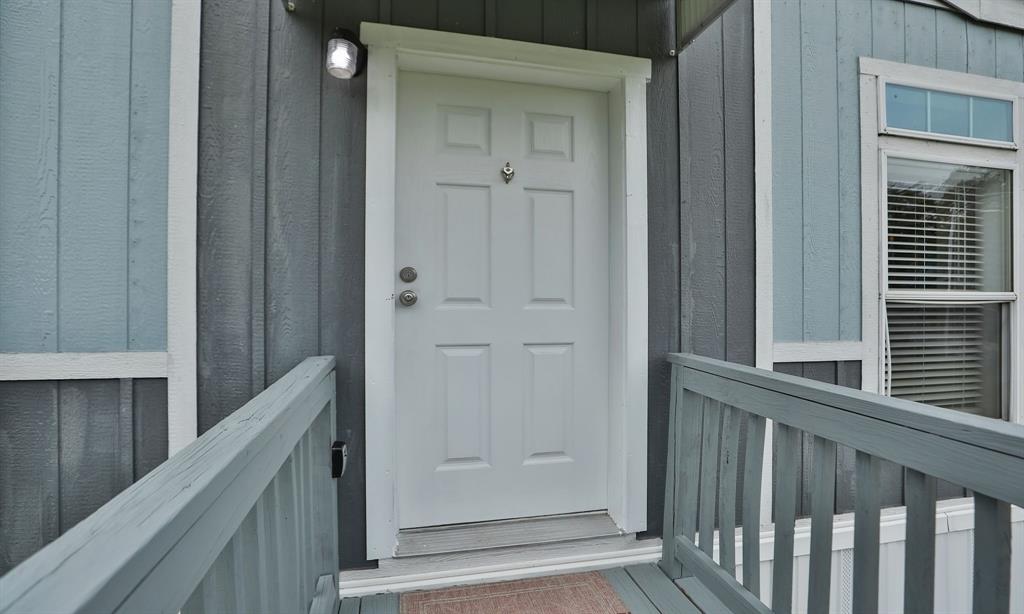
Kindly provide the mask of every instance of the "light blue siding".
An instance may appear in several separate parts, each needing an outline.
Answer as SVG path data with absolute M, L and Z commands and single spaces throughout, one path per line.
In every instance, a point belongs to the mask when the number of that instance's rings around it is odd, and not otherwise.
M 0 7 L 0 220 L 0 352 L 159 350 L 166 347 L 166 242 L 167 90 L 171 3 L 142 0 L 111 0 L 100 3 L 50 0 L 5 0 Z
M 804 318 L 802 333 L 805 340 L 813 341 L 839 338 L 839 253 L 836 247 L 839 234 L 838 167 L 837 33 L 835 1 L 801 0 L 801 85 L 803 94 L 802 131 L 802 149 L 815 155 L 803 155 L 803 257 L 804 267 L 802 293 Z
M 31 1 L 5 1 L 0 10 L 0 167 L 0 351 L 53 351 L 57 349 L 56 323 L 57 313 L 57 166 L 60 52 L 60 5 L 52 2 L 37 6 Z
M 799 340 L 803 338 L 803 187 L 802 104 L 801 79 L 800 0 L 780 0 L 772 3 L 772 45 L 773 171 L 774 275 L 774 328 L 777 340 Z
M 166 348 L 166 250 L 167 140 L 169 83 L 170 2 L 135 1 L 132 16 L 132 40 L 129 145 L 128 205 L 128 350 Z
M 840 267 L 839 274 L 839 340 L 860 339 L 861 304 L 859 299 L 861 292 L 859 257 L 861 247 L 860 184 L 859 168 L 860 158 L 859 80 L 852 78 L 837 79 L 838 103 L 838 127 L 839 169 L 857 169 L 852 172 L 839 172 L 839 235 L 838 250 Z M 837 75 L 856 75 L 859 71 L 859 57 L 871 54 L 872 43 L 871 10 L 870 2 L 837 2 L 837 24 L 843 24 L 837 30 Z
M 896 0 L 778 0 L 772 3 L 774 286 L 775 337 L 777 341 L 811 341 L 860 340 L 861 334 L 860 128 L 858 58 L 862 56 L 1024 81 L 1024 36 L 1019 32 L 975 23 L 949 11 Z
M 952 12 L 931 9 L 935 12 L 936 24 L 936 32 L 937 68 L 962 72 L 967 72 L 967 21 Z

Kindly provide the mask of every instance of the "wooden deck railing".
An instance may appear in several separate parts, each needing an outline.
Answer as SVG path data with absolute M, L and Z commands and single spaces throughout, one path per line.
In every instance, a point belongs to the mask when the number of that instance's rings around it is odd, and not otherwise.
M 734 612 L 790 612 L 793 608 L 793 549 L 801 431 L 813 436 L 813 455 L 808 612 L 826 612 L 829 608 L 837 443 L 856 450 L 853 612 L 870 613 L 878 611 L 880 505 L 879 458 L 906 467 L 906 521 L 904 607 L 906 613 L 934 611 L 936 479 L 947 480 L 974 492 L 973 608 L 976 613 L 1007 613 L 1010 606 L 1010 504 L 1024 507 L 1024 426 L 1016 425 L 691 355 L 672 355 L 672 389 L 662 568 L 673 579 L 691 574 Z M 774 557 L 770 611 L 759 599 L 759 549 L 761 478 L 766 419 L 775 421 Z M 736 579 L 735 540 L 737 499 L 741 505 L 742 583 Z M 739 467 L 740 425 L 747 424 L 743 465 Z M 719 534 L 719 561 L 712 559 L 715 528 Z
M 0 578 L 0 613 L 59 612 L 301 612 L 337 602 L 337 514 L 336 481 L 331 477 L 330 450 L 335 430 L 334 358 L 308 358 L 272 386 L 56 540 Z

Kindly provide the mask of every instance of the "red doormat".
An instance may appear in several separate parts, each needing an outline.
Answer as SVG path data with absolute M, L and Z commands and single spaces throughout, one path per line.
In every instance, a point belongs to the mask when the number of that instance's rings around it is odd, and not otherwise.
M 605 578 L 598 571 L 577 574 L 553 576 L 474 586 L 458 587 L 405 594 L 401 595 L 401 614 L 625 614 L 629 612 Z

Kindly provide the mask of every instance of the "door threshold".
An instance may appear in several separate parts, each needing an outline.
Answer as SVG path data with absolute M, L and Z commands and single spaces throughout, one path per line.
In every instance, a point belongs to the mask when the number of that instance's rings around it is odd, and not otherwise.
M 616 536 L 462 552 L 387 559 L 381 560 L 377 569 L 342 571 L 339 575 L 340 597 L 361 596 L 392 592 L 404 592 L 545 576 L 618 567 L 657 561 L 661 556 L 661 539 L 637 540 L 634 533 Z
M 624 534 L 605 511 L 568 514 L 408 529 L 399 532 L 395 556 L 402 557 L 465 552 L 497 548 L 615 536 Z

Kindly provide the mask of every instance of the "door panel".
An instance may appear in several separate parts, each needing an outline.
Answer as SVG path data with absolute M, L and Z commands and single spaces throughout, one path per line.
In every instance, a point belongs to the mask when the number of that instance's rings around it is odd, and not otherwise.
M 396 278 L 396 293 L 413 289 L 419 298 L 411 307 L 396 306 L 399 519 L 402 528 L 606 509 L 609 290 L 607 150 L 608 126 L 607 95 L 567 89 L 404 72 L 399 79 L 398 160 L 396 223 L 396 265 L 416 267 L 419 278 L 408 284 Z M 506 184 L 500 171 L 507 161 L 515 168 L 515 176 Z

